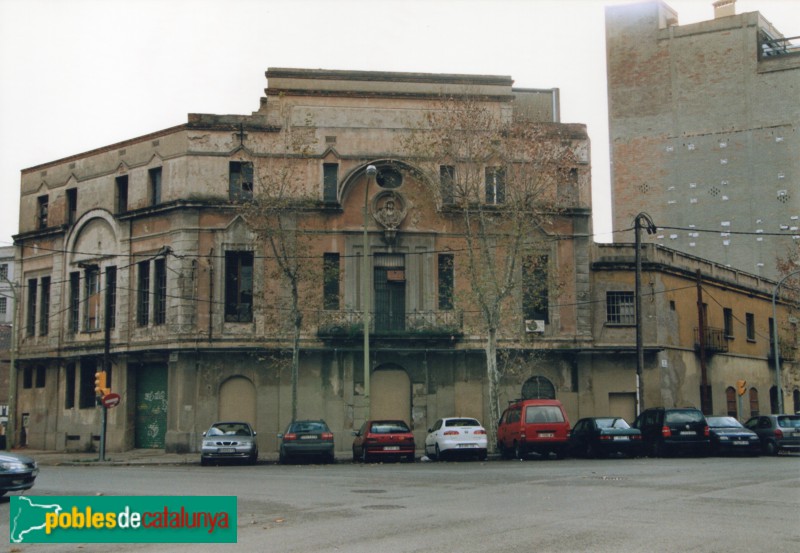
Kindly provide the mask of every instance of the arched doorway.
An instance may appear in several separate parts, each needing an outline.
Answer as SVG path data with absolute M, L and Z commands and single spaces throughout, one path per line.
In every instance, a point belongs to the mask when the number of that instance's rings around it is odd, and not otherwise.
M 220 388 L 219 395 L 218 416 L 219 420 L 248 422 L 258 430 L 256 426 L 256 392 L 255 387 L 251 380 L 242 376 L 234 376 L 223 382 Z
M 536 375 L 530 378 L 523 384 L 522 391 L 522 399 L 556 399 L 555 388 L 552 382 L 545 377 Z
M 374 371 L 371 377 L 370 419 L 400 419 L 411 425 L 411 382 L 407 372 L 397 365 L 384 365 Z

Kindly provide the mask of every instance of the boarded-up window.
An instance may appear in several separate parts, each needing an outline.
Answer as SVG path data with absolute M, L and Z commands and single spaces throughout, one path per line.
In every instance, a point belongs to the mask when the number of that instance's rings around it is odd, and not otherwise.
M 253 164 L 249 162 L 230 161 L 229 166 L 229 193 L 231 201 L 238 201 L 249 200 L 253 198 Z

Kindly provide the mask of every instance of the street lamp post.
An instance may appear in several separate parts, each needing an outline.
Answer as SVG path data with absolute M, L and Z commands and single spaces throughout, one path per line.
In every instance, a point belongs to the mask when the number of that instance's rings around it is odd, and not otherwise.
M 782 278 L 776 285 L 773 291 L 772 298 L 772 313 L 773 335 L 774 360 L 775 366 L 775 374 L 777 402 L 777 410 L 779 414 L 783 412 L 783 401 L 780 360 L 778 328 L 776 310 L 776 299 L 777 293 L 780 287 L 789 277 L 800 274 L 800 270 L 795 270 Z
M 368 217 L 369 211 L 368 206 L 370 181 L 376 177 L 377 173 L 377 168 L 373 165 L 369 165 L 366 169 L 366 175 L 364 209 L 363 234 L 362 269 L 362 295 L 363 327 L 363 348 L 364 394 L 366 405 L 365 421 L 369 419 L 370 411 L 370 370 L 369 359 L 370 301 L 369 286 L 370 282 L 369 275 L 369 258 Z
M 634 222 L 635 232 L 635 313 L 636 335 L 637 367 L 636 365 L 636 413 L 637 417 L 641 413 L 643 404 L 643 372 L 644 358 L 641 299 L 641 275 L 642 271 L 641 248 L 641 237 L 642 221 L 644 221 L 644 226 L 648 234 L 653 234 L 658 230 L 650 216 L 646 213 L 642 212 L 637 215 Z

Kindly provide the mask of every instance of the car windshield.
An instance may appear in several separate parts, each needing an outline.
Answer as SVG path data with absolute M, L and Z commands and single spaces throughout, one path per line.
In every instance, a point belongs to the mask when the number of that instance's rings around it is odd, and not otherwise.
M 326 424 L 320 421 L 299 421 L 290 425 L 288 432 L 299 433 L 319 433 L 328 432 L 329 430 Z
M 684 410 L 676 410 L 666 411 L 665 420 L 668 423 L 693 423 L 702 422 L 704 417 L 700 411 L 693 409 L 688 409 Z
M 401 421 L 380 421 L 372 424 L 370 430 L 371 433 L 382 434 L 398 433 L 410 431 L 407 425 Z
M 480 426 L 480 424 L 477 420 L 473 419 L 465 418 L 460 418 L 458 419 L 450 419 L 445 421 L 445 426 L 450 427 L 473 427 Z
M 243 436 L 251 436 L 251 431 L 248 425 L 243 423 L 217 423 L 212 426 L 207 433 L 208 436 L 232 435 Z
M 800 415 L 792 415 L 788 416 L 778 416 L 778 425 L 785 428 L 800 428 Z
M 564 417 L 558 406 L 527 406 L 525 423 L 541 423 L 564 422 Z
M 604 418 L 600 419 L 596 419 L 596 423 L 598 428 L 606 428 L 627 429 L 631 427 L 628 424 L 624 419 L 620 418 Z
M 707 417 L 707 421 L 710 427 L 721 428 L 742 428 L 742 425 L 735 418 L 731 417 Z

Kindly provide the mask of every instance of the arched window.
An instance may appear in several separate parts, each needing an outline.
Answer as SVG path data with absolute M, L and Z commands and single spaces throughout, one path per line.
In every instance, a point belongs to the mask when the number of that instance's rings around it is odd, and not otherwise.
M 524 383 L 522 389 L 522 399 L 556 399 L 555 392 L 555 388 L 551 381 L 542 376 L 533 376 Z
M 794 413 L 800 413 L 800 389 L 795 389 L 793 392 Z
M 751 418 L 757 416 L 761 413 L 759 411 L 759 407 L 758 390 L 755 388 L 751 388 L 749 392 L 750 414 Z
M 728 387 L 726 390 L 726 395 L 727 415 L 733 417 L 738 417 L 737 401 L 736 390 L 732 387 Z

